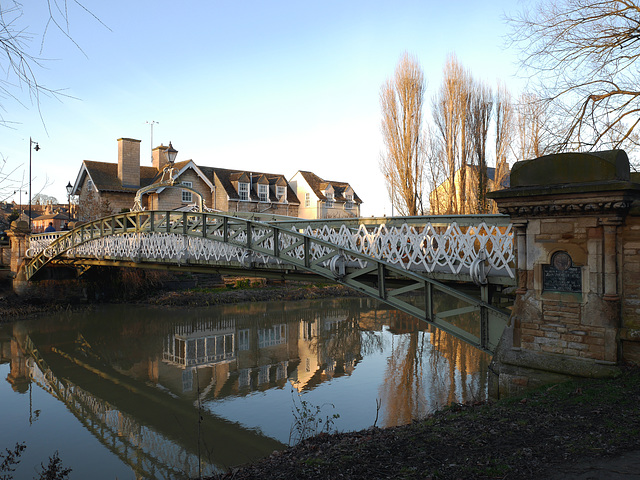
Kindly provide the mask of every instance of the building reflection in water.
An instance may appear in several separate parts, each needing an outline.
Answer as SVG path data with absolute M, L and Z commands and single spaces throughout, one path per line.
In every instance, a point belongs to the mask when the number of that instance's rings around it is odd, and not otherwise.
M 147 459 L 144 468 L 176 472 L 180 467 L 172 464 L 174 458 L 187 458 L 212 472 L 265 455 L 282 445 L 242 426 L 242 418 L 221 418 L 205 409 L 199 415 L 203 437 L 221 436 L 215 445 L 210 439 L 205 447 L 196 433 L 192 412 L 208 403 L 291 386 L 300 394 L 310 392 L 331 379 L 352 375 L 367 357 L 383 357 L 386 365 L 381 370 L 377 395 L 381 401 L 381 422 L 386 426 L 403 424 L 424 416 L 450 403 L 486 398 L 488 356 L 439 330 L 433 330 L 401 312 L 387 310 L 368 299 L 338 299 L 325 301 L 255 303 L 179 312 L 180 320 L 176 320 L 176 312 L 141 309 L 121 311 L 106 309 L 99 313 L 66 315 L 63 322 L 54 318 L 13 325 L 13 335 L 1 337 L 2 360 L 9 359 L 11 366 L 7 379 L 16 391 L 24 392 L 33 378 L 59 400 L 81 406 L 77 418 L 96 436 L 109 431 L 103 443 L 115 442 L 114 438 L 128 437 L 126 448 L 138 463 L 122 458 L 136 472 L 142 458 Z M 190 428 L 166 426 L 169 411 L 174 423 L 191 424 Z M 371 425 L 346 425 L 345 429 L 365 428 Z M 114 417 L 127 428 L 112 425 Z M 348 418 L 349 412 L 338 412 Z M 159 445 L 157 453 L 151 445 Z

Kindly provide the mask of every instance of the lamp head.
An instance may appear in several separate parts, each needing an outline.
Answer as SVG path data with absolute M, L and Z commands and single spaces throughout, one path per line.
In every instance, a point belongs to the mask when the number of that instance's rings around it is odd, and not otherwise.
M 39 151 L 40 149 L 39 145 L 37 142 L 34 148 L 35 151 Z
M 73 187 L 69 181 L 66 187 L 66 190 L 68 195 L 71 195 L 71 193 L 73 189 Z
M 173 164 L 174 163 L 177 156 L 178 151 L 177 150 L 173 148 L 171 141 L 170 143 L 167 150 L 166 149 L 166 154 L 168 158 L 169 163 Z

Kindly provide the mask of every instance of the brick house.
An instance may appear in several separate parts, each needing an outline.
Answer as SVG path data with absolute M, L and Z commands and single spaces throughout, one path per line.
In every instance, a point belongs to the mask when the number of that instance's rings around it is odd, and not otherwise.
M 298 214 L 302 218 L 312 219 L 319 218 L 347 218 L 360 216 L 360 206 L 362 202 L 349 183 L 325 180 L 308 171 L 298 171 L 289 181 L 301 203 Z
M 216 211 L 243 212 L 266 212 L 297 217 L 299 201 L 295 193 L 283 175 L 199 166 L 192 159 L 173 164 L 175 184 L 183 184 L 201 193 L 206 206 Z M 166 152 L 168 147 L 163 145 L 152 149 L 152 166 L 140 166 L 140 140 L 121 137 L 118 141 L 118 164 L 84 160 L 72 189 L 72 195 L 78 195 L 79 220 L 84 221 L 128 210 L 133 206 L 135 194 L 139 189 L 161 181 L 164 166 L 168 163 Z M 142 196 L 142 207 L 151 210 L 173 210 L 193 206 L 196 201 L 191 191 L 172 188 L 162 188 Z
M 68 213 L 60 211 L 55 211 L 50 205 L 45 210 L 44 214 L 38 216 L 32 219 L 32 232 L 37 233 L 43 233 L 51 222 L 55 230 L 59 231 L 63 229 L 64 225 L 70 223 L 70 218 Z

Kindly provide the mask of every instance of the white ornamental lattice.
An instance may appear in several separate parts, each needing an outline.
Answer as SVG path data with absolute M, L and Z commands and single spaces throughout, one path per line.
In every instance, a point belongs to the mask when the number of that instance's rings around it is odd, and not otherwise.
M 382 225 L 373 228 L 363 225 L 351 230 L 345 225 L 335 228 L 327 224 L 319 228 L 308 227 L 301 232 L 341 248 L 357 252 L 365 256 L 385 261 L 401 268 L 421 273 L 433 273 L 470 274 L 473 264 L 479 259 L 484 262 L 486 275 L 515 277 L 513 238 L 511 225 L 503 226 L 490 225 L 484 222 L 470 227 L 453 222 L 447 225 L 435 225 L 428 223 L 423 226 L 402 225 L 398 227 Z M 160 261 L 184 261 L 188 259 L 207 262 L 218 261 L 246 263 L 249 258 L 253 264 L 270 264 L 282 262 L 263 254 L 249 251 L 244 248 L 204 238 L 171 233 L 126 233 L 94 239 L 69 251 L 66 255 L 101 258 L 156 259 Z M 27 255 L 33 257 L 43 250 L 62 233 L 32 236 Z M 269 237 L 269 229 L 252 229 L 252 236 L 261 239 L 261 247 L 273 249 L 273 236 Z M 279 238 L 281 251 L 298 242 L 297 237 L 282 232 Z M 317 259 L 330 252 L 328 248 L 314 243 L 311 251 L 312 259 Z M 363 268 L 368 264 L 365 259 L 346 256 L 347 266 Z M 246 241 L 246 230 L 243 226 L 229 232 L 241 242 Z M 290 254 L 299 259 L 304 259 L 304 245 L 298 245 Z M 222 233 L 218 231 L 213 234 L 220 237 Z
M 497 276 L 502 275 L 514 278 L 514 267 L 513 238 L 511 225 L 505 226 L 488 225 L 484 221 L 475 226 L 460 226 L 454 222 L 446 226 L 427 224 L 423 227 L 417 227 L 404 224 L 399 227 L 388 227 L 384 224 L 369 230 L 364 224 L 352 232 L 344 224 L 338 229 L 326 225 L 318 229 L 307 228 L 303 233 L 329 242 L 340 247 L 356 251 L 364 255 L 388 262 L 405 269 L 420 272 L 441 272 L 457 274 L 463 273 L 468 274 L 473 263 L 483 251 L 486 256 L 487 274 Z

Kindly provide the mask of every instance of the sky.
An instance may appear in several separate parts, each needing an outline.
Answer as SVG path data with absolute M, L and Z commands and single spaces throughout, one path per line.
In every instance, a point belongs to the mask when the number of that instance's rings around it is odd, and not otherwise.
M 416 57 L 424 72 L 427 85 L 424 117 L 429 117 L 431 101 L 441 84 L 446 58 L 452 54 L 477 78 L 495 86 L 502 81 L 515 97 L 524 86 L 517 74 L 517 54 L 505 45 L 508 26 L 503 17 L 525 6 L 526 2 L 510 0 L 402 0 L 272 1 L 248 0 L 171 1 L 159 0 L 80 0 L 85 9 L 68 0 L 68 37 L 47 22 L 47 0 L 29 0 L 20 21 L 32 36 L 33 53 L 45 60 L 34 72 L 40 84 L 64 94 L 60 98 L 41 97 L 39 109 L 22 90 L 16 93 L 21 103 L 0 97 L 2 115 L 11 126 L 0 126 L 0 161 L 28 186 L 29 139 L 39 142 L 40 151 L 32 151 L 32 192 L 55 196 L 61 204 L 67 201 L 65 186 L 76 181 L 83 159 L 117 163 L 117 138 L 141 139 L 141 165 L 151 165 L 151 121 L 153 125 L 153 147 L 171 142 L 178 151 L 177 161 L 192 159 L 198 165 L 284 174 L 288 180 L 299 170 L 308 170 L 327 180 L 349 182 L 363 202 L 361 215 L 391 215 L 391 208 L 379 162 L 384 146 L 381 134 L 380 88 L 392 75 L 404 51 Z

